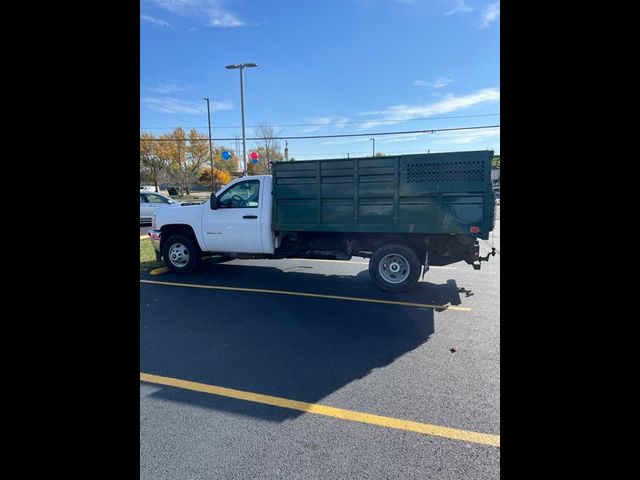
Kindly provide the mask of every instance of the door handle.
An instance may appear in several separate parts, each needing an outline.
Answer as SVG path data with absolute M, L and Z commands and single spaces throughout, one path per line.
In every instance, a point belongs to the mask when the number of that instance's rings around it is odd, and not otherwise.
M 246 219 L 256 219 L 258 218 L 257 215 L 245 215 L 241 218 Z

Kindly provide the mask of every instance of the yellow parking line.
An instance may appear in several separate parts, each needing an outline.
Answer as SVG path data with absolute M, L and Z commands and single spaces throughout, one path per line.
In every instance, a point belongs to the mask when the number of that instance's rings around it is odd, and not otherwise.
M 159 267 L 161 268 L 154 269 L 149 272 L 150 275 L 158 275 L 169 272 L 170 271 L 169 268 L 165 267 Z M 203 261 L 208 259 L 212 257 L 208 256 L 206 256 L 201 259 Z
M 150 271 L 149 274 L 152 275 L 157 275 L 168 272 L 170 270 L 166 267 L 161 267 Z
M 165 282 L 146 280 L 140 279 L 140 283 L 197 288 L 234 291 L 276 294 L 340 300 L 373 303 L 379 303 L 424 308 L 463 311 L 470 312 L 471 308 L 445 305 L 437 305 L 398 301 L 386 300 L 367 298 L 341 296 L 288 291 L 234 287 L 210 285 L 202 285 L 187 283 Z
M 289 409 L 346 420 L 376 425 L 384 427 L 409 431 L 455 440 L 463 441 L 498 447 L 500 446 L 500 436 L 412 421 L 360 412 L 322 405 L 292 400 L 289 399 L 222 387 L 140 372 L 140 380 L 145 382 L 169 386 L 188 390 L 216 395 Z

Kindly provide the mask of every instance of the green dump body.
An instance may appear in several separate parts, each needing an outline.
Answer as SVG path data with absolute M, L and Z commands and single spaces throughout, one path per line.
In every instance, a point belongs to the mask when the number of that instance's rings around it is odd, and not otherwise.
M 464 234 L 487 239 L 494 225 L 495 201 L 490 180 L 493 151 L 475 151 L 307 161 L 281 162 L 273 164 L 273 212 L 272 227 L 274 231 Z

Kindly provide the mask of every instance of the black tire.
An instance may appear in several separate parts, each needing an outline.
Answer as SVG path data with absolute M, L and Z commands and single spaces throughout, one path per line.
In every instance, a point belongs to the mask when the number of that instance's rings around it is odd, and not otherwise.
M 189 273 L 193 271 L 200 265 L 202 253 L 197 245 L 188 237 L 181 235 L 173 235 L 166 240 L 163 245 L 162 252 L 165 264 L 171 271 L 178 273 Z
M 404 292 L 409 290 L 415 286 L 419 279 L 422 265 L 416 253 L 411 247 L 401 244 L 388 244 L 382 246 L 375 251 L 369 263 L 369 272 L 372 279 L 378 288 L 390 292 Z M 381 267 L 382 261 L 385 264 Z

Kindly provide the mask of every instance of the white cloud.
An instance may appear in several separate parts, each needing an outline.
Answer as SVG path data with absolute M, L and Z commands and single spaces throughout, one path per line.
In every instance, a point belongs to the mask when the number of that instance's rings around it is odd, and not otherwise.
M 233 108 L 233 102 L 229 101 L 210 101 L 210 107 L 211 111 L 217 111 L 232 110 Z
M 378 143 L 383 144 L 396 143 L 400 143 L 414 141 L 418 140 L 421 137 L 427 135 L 432 135 L 429 133 L 417 133 L 413 134 L 407 134 L 411 136 L 404 135 L 394 136 L 388 136 L 382 137 L 378 139 Z
M 421 87 L 437 88 L 441 88 L 448 85 L 454 81 L 454 77 L 444 76 L 446 77 L 441 77 L 435 80 L 435 82 L 428 82 L 424 80 L 413 80 L 412 83 L 414 86 Z
M 416 118 L 422 118 L 451 112 L 471 107 L 479 104 L 492 103 L 497 103 L 500 99 L 500 92 L 499 88 L 487 88 L 468 95 L 458 96 L 451 94 L 446 95 L 443 99 L 435 103 L 422 105 L 398 105 L 390 106 L 383 110 L 377 111 L 361 112 L 357 115 L 377 115 L 381 118 L 369 121 L 360 126 L 361 130 L 384 124 L 388 125 L 400 123 Z
M 321 130 L 322 128 L 331 127 L 337 128 L 339 129 L 344 127 L 349 118 L 342 116 L 326 116 L 320 117 L 309 118 L 305 120 L 309 123 L 320 124 L 307 127 L 300 129 L 305 133 L 312 133 Z
M 473 11 L 474 9 L 466 5 L 465 1 L 463 0 L 455 0 L 453 6 L 444 14 L 448 16 L 457 13 L 467 13 Z
M 154 86 L 145 88 L 147 90 L 155 93 L 164 94 L 168 94 L 176 92 L 182 92 L 186 90 L 186 88 L 175 83 L 167 83 L 165 84 L 158 84 Z
M 483 10 L 482 15 L 482 22 L 480 26 L 482 28 L 488 28 L 492 22 L 499 18 L 500 14 L 500 3 L 496 2 L 489 5 Z
M 142 99 L 143 104 L 150 110 L 157 113 L 172 114 L 199 114 L 206 113 L 206 103 L 183 100 L 171 97 L 158 98 L 150 97 L 146 97 Z M 209 103 L 212 111 L 230 110 L 234 107 L 231 101 L 222 101 L 218 102 L 214 101 Z
M 474 130 L 464 130 L 441 132 L 436 132 L 433 137 L 432 143 L 445 144 L 465 144 L 474 143 L 489 138 L 500 137 L 500 127 L 494 127 L 492 128 Z
M 453 82 L 454 79 L 451 77 L 440 77 L 434 82 L 433 87 L 434 88 L 441 88 L 448 85 Z
M 376 146 L 380 145 L 380 149 L 388 154 L 409 153 L 405 151 L 399 151 L 392 145 L 397 144 L 417 142 L 413 147 L 409 144 L 409 148 L 415 148 L 415 153 L 423 152 L 429 149 L 434 152 L 434 147 L 438 147 L 436 151 L 453 151 L 490 148 L 499 153 L 500 147 L 500 127 L 492 127 L 485 129 L 432 132 L 376 137 Z M 370 136 L 353 138 L 330 140 L 321 142 L 322 145 L 337 145 L 358 144 L 352 148 L 362 148 L 362 144 L 371 143 Z
M 204 19 L 206 24 L 213 27 L 221 28 L 238 27 L 246 24 L 236 16 L 237 15 L 224 7 L 222 0 L 167 0 L 157 4 L 160 7 L 182 16 L 199 20 Z
M 162 27 L 168 27 L 173 28 L 171 24 L 170 23 L 166 21 L 161 19 L 157 19 L 151 16 L 147 15 L 140 15 L 141 20 L 147 21 L 148 22 L 153 23 Z

